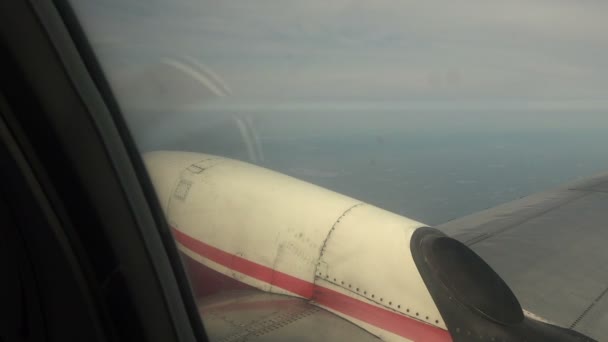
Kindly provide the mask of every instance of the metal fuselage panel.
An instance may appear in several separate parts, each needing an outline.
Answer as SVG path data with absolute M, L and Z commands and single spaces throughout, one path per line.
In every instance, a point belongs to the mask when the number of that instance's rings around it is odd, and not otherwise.
M 189 257 L 204 266 L 239 282 L 266 292 L 303 298 L 350 321 L 384 340 L 450 341 L 445 324 L 414 263 L 409 247 L 412 233 L 423 224 L 328 190 L 273 171 L 238 161 L 203 154 L 176 152 L 155 152 L 146 155 L 145 160 L 160 199 L 181 251 Z

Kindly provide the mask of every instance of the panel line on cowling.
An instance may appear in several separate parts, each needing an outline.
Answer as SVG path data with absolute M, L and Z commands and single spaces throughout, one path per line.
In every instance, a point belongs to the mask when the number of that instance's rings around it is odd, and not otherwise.
M 328 241 L 333 232 L 342 219 L 354 209 L 357 207 L 364 205 L 366 203 L 360 202 L 353 205 L 344 211 L 337 219 L 332 226 L 324 240 L 321 246 L 320 250 L 319 257 L 315 271 L 315 274 L 319 273 L 318 272 L 318 268 L 321 261 L 321 259 L 325 251 L 327 244 Z

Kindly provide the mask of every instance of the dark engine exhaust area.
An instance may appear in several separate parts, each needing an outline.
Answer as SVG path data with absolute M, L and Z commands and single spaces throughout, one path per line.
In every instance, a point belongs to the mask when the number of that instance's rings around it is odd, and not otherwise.
M 466 341 L 530 341 L 580 341 L 596 341 L 575 331 L 539 321 L 525 316 L 518 300 L 506 283 L 486 262 L 467 246 L 434 228 L 420 228 L 414 233 L 411 240 L 412 255 L 417 267 L 455 342 Z

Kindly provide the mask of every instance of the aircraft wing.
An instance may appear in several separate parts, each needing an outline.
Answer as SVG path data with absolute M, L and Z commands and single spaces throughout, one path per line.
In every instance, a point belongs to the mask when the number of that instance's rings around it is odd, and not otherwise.
M 439 225 L 439 229 L 467 245 L 482 257 L 510 286 L 524 308 L 557 325 L 569 327 L 593 338 L 601 340 L 608 335 L 608 214 L 608 173 L 572 183 L 553 190 L 536 194 Z
M 300 298 L 268 293 L 253 289 L 223 293 L 206 297 L 198 303 L 199 310 L 208 334 L 211 341 L 341 341 L 376 342 L 381 340 L 357 326 L 334 314 Z M 333 329 L 322 328 L 329 326 Z

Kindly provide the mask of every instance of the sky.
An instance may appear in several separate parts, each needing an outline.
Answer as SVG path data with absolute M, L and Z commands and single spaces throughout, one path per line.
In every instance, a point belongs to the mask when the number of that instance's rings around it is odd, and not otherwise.
M 252 162 L 375 204 L 384 208 L 434 225 L 608 169 L 608 134 L 608 8 L 607 1 L 529 0 L 396 1 L 386 0 L 167 0 L 87 0 L 74 2 L 75 9 L 107 75 L 141 150 L 170 149 L 211 153 Z M 193 61 L 202 67 L 212 88 L 201 89 L 198 79 L 185 79 L 166 63 Z M 263 152 L 254 159 L 250 149 L 260 141 Z
M 604 108 L 608 79 L 608 22 L 606 18 L 608 5 L 605 1 L 523 0 L 502 1 L 482 0 L 457 1 L 323 0 L 295 1 L 290 0 L 230 1 L 189 0 L 167 1 L 109 1 L 77 2 L 76 9 L 109 71 L 118 73 L 133 66 L 157 63 L 161 58 L 190 56 L 200 61 L 220 76 L 233 89 L 229 101 L 248 103 L 409 102 L 434 103 L 438 101 L 500 103 L 591 103 Z

